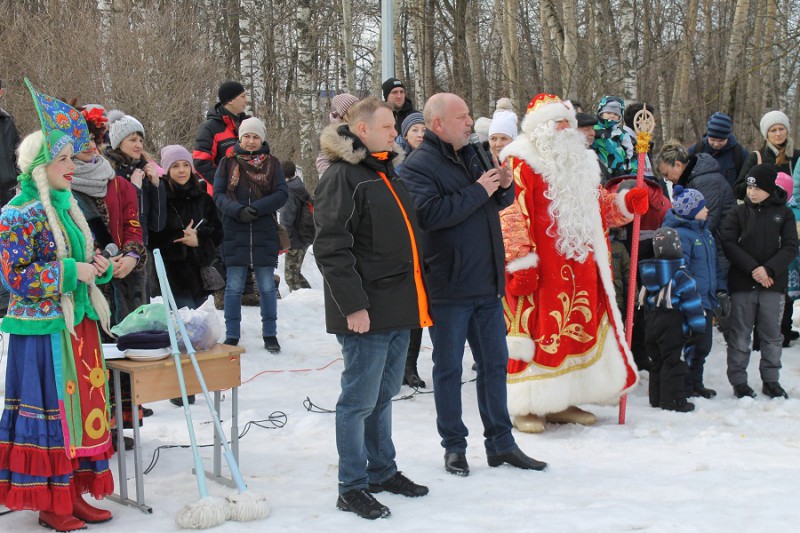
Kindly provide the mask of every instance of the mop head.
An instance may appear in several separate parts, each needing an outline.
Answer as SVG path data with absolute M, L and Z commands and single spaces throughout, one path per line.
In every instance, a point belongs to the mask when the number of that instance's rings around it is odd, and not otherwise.
M 219 498 L 210 497 L 206 497 L 192 504 L 184 506 L 178 513 L 176 517 L 176 522 L 179 527 L 186 529 L 204 529 L 218 526 L 226 520 L 228 511 L 225 501 Z
M 225 497 L 226 498 L 228 509 L 228 519 L 235 521 L 251 521 L 265 518 L 269 515 L 270 509 L 265 496 L 247 489 L 246 491 Z

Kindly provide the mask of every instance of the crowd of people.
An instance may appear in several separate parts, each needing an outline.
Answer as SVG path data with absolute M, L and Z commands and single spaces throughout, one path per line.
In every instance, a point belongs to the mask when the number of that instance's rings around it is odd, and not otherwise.
M 242 335 L 242 303 L 248 292 L 257 293 L 264 350 L 279 354 L 276 272 L 279 253 L 286 253 L 284 277 L 291 291 L 312 287 L 300 271 L 310 245 L 324 281 L 325 327 L 340 343 L 344 365 L 335 416 L 339 477 L 337 507 L 370 520 L 391 513 L 374 495 L 383 491 L 419 498 L 429 491 L 399 471 L 391 433 L 392 399 L 404 385 L 426 388 L 417 366 L 425 327 L 433 343 L 433 392 L 445 471 L 458 476 L 470 475 L 461 399 L 465 344 L 471 347 L 487 465 L 542 471 L 548 466 L 519 449 L 512 429 L 539 434 L 550 424 L 596 424 L 587 404 L 614 402 L 638 383 L 641 371 L 648 371 L 651 406 L 677 412 L 693 411 L 692 397 L 712 398 L 718 394 L 704 384 L 704 366 L 718 326 L 726 340 L 728 379 L 737 398 L 756 397 L 746 372 L 752 349 L 761 350 L 761 392 L 772 399 L 789 397 L 780 384 L 781 351 L 799 336 L 791 329 L 793 301 L 800 296 L 800 268 L 796 220 L 800 176 L 788 118 L 780 110 L 765 113 L 759 125 L 765 142 L 750 153 L 737 142 L 729 115 L 714 112 L 700 141 L 672 140 L 638 158 L 632 120 L 644 106 L 609 94 L 588 114 L 579 103 L 543 93 L 534 97 L 520 116 L 508 98 L 498 99 L 494 115 L 473 120 L 468 104 L 458 95 L 438 92 L 417 111 L 401 80 L 392 77 L 382 84 L 382 98 L 338 94 L 330 100 L 330 124 L 320 132 L 319 186 L 310 194 L 295 163 L 278 159 L 269 145 L 264 121 L 247 115 L 248 92 L 238 81 L 223 82 L 190 151 L 177 143 L 161 147 L 159 159 L 145 152 L 145 127 L 134 116 L 73 100 L 70 106 L 31 90 L 39 110 L 69 114 L 66 129 L 42 118 L 42 129 L 20 141 L 10 115 L 0 108 L 0 162 L 2 287 L 9 298 L 1 328 L 10 334 L 5 407 L 0 425 L 0 502 L 12 509 L 39 510 L 39 522 L 60 532 L 111 519 L 111 513 L 86 504 L 84 493 L 100 498 L 114 490 L 108 464 L 113 434 L 153 413 L 145 407 L 112 421 L 109 388 L 100 343 L 112 337 L 108 330 L 157 293 L 151 251 L 160 249 L 177 305 L 196 309 L 218 295 L 225 319 L 225 344 L 237 346 Z M 631 345 L 624 339 L 629 290 L 637 294 Z M 631 250 L 638 245 L 639 286 L 627 287 Z M 642 221 L 637 244 L 631 226 L 635 215 Z M 99 253 L 112 243 L 119 250 L 108 259 Z

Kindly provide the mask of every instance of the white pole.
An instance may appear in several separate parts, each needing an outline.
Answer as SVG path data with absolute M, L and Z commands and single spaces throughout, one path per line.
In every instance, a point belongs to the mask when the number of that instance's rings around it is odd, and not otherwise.
M 382 26 L 381 37 L 381 44 L 382 54 L 381 58 L 382 74 L 382 81 L 395 76 L 394 49 L 394 41 L 393 37 L 394 21 L 393 6 L 394 0 L 381 0 L 381 22 Z

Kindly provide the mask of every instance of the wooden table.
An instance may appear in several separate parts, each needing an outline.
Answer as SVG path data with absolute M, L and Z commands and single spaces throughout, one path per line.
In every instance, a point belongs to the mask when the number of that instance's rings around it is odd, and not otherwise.
M 116 398 L 117 442 L 118 483 L 119 493 L 107 497 L 111 500 L 137 508 L 146 513 L 152 513 L 152 507 L 145 505 L 140 431 L 136 415 L 133 422 L 136 500 L 129 499 L 128 494 L 124 439 L 122 428 L 121 374 L 129 374 L 132 389 L 131 400 L 132 413 L 138 413 L 137 405 L 174 398 L 181 396 L 174 358 L 171 354 L 168 358 L 156 361 L 135 361 L 127 359 L 107 360 L 107 368 L 113 373 Z M 229 435 L 232 452 L 238 464 L 238 388 L 241 384 L 241 373 L 240 356 L 245 350 L 241 347 L 218 344 L 208 350 L 195 353 L 209 392 L 213 392 L 215 411 L 220 414 L 221 393 L 223 389 L 231 388 L 231 430 Z M 201 394 L 199 401 L 203 401 L 202 390 L 188 355 L 182 353 L 181 362 L 187 394 Z M 232 480 L 221 475 L 221 442 L 215 430 L 213 449 L 213 472 L 205 472 L 210 479 L 235 487 Z

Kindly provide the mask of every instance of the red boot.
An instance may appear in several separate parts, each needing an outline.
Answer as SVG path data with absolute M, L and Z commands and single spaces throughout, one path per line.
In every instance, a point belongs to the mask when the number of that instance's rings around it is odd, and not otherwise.
M 90 524 L 102 523 L 111 520 L 112 514 L 110 511 L 94 507 L 89 504 L 84 500 L 82 495 L 77 495 L 73 503 L 73 515 L 78 519 Z
M 60 515 L 49 512 L 40 511 L 38 523 L 42 526 L 60 532 L 66 532 L 84 529 L 86 529 L 86 524 L 81 520 L 71 515 Z

